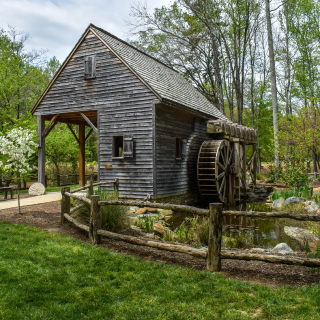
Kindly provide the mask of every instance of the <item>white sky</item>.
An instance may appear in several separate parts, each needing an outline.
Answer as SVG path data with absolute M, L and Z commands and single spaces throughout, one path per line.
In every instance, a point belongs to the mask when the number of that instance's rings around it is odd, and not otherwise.
M 23 31 L 29 34 L 29 38 L 26 47 L 28 51 L 34 49 L 36 50 L 43 49 L 47 50 L 46 56 L 50 58 L 55 55 L 61 63 L 63 62 L 90 23 L 92 23 L 125 40 L 128 29 L 124 21 L 130 19 L 129 15 L 131 6 L 136 0 L 28 0 L 0 0 L 0 27 L 7 29 L 8 25 L 13 26 L 18 31 Z M 142 0 L 141 3 L 147 3 L 149 9 L 153 11 L 154 8 L 169 4 L 171 0 Z

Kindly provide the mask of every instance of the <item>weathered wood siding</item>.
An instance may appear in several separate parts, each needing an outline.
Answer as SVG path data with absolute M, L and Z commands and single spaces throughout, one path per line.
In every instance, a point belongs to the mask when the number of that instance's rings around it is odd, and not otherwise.
M 119 178 L 120 188 L 120 196 L 127 197 L 145 197 L 147 193 L 153 195 L 153 101 L 157 97 L 98 39 L 91 31 L 86 37 L 46 95 L 37 109 L 36 114 L 51 114 L 94 110 L 98 110 L 99 154 L 99 177 L 100 181 Z M 134 142 L 134 157 L 121 160 L 112 159 L 112 142 L 113 136 L 122 135 L 126 137 L 132 137 Z M 96 54 L 96 78 L 91 80 L 84 80 L 84 57 Z M 112 164 L 112 169 L 105 169 L 105 164 Z
M 206 121 L 190 113 L 178 111 L 179 110 L 161 105 L 156 107 L 156 159 L 157 193 L 158 197 L 198 192 L 197 179 L 197 158 L 200 147 L 203 141 L 208 138 L 206 134 Z M 181 160 L 176 160 L 176 138 L 187 139 L 187 156 Z

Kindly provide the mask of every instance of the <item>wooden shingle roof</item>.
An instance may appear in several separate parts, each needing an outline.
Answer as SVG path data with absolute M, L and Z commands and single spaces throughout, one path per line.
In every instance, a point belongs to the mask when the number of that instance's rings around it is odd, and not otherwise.
M 64 68 L 88 32 L 92 32 L 112 51 L 116 54 L 121 61 L 127 65 L 137 77 L 151 89 L 162 103 L 171 103 L 187 107 L 188 108 L 200 112 L 209 117 L 213 117 L 222 120 L 229 120 L 212 104 L 193 86 L 187 81 L 177 72 L 160 61 L 137 49 L 131 45 L 100 28 L 90 24 L 74 48 L 55 75 L 31 111 L 33 114 L 50 88 L 53 84 L 60 73 Z
M 122 61 L 126 62 L 143 81 L 149 85 L 149 86 L 163 102 L 171 102 L 182 105 L 210 116 L 223 120 L 229 120 L 212 104 L 193 86 L 178 73 L 161 62 L 135 48 L 127 43 L 104 30 L 91 24 L 90 27 L 94 33 L 96 33 L 118 56 Z

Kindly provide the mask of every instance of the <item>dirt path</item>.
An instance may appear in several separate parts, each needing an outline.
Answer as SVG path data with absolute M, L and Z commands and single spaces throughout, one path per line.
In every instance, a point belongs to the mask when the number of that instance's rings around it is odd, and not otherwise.
M 316 284 L 320 284 L 320 271 L 315 271 L 309 268 L 297 266 L 291 266 L 252 261 L 253 262 L 234 260 L 222 260 L 222 274 L 228 278 L 243 281 L 276 287 L 284 285 L 297 286 Z M 60 202 L 53 202 L 23 207 L 21 216 L 16 208 L 3 210 L 0 211 L 0 221 L 8 221 L 13 223 L 29 225 L 55 232 L 67 234 L 84 242 L 90 243 L 87 233 L 78 229 L 68 222 L 62 226 L 60 223 Z M 156 249 L 103 238 L 100 247 L 105 247 L 112 251 L 131 255 L 140 258 L 145 261 L 149 260 L 182 266 L 199 270 L 206 270 L 206 261 L 202 259 L 193 257 L 186 254 L 175 253 Z

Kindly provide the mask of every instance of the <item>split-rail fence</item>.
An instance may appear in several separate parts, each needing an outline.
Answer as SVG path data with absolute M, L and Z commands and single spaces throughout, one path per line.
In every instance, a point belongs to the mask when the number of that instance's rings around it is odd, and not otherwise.
M 92 181 L 88 181 L 88 185 L 71 191 L 69 187 L 63 187 L 61 190 L 62 195 L 61 210 L 61 224 L 67 220 L 71 222 L 79 228 L 88 232 L 90 238 L 94 244 L 100 244 L 102 236 L 109 238 L 134 244 L 147 246 L 164 250 L 188 254 L 197 257 L 207 259 L 207 270 L 218 273 L 221 269 L 221 259 L 249 260 L 264 261 L 264 262 L 311 267 L 320 267 L 320 259 L 313 259 L 297 257 L 250 253 L 242 251 L 237 252 L 230 250 L 221 250 L 221 245 L 223 222 L 223 216 L 246 216 L 256 218 L 288 218 L 305 221 L 313 221 L 320 222 L 320 215 L 297 214 L 290 212 L 261 212 L 251 211 L 247 212 L 241 211 L 223 211 L 223 205 L 220 203 L 209 203 L 209 210 L 190 206 L 160 203 L 154 203 L 138 201 L 117 200 L 105 201 L 100 201 L 100 195 L 92 195 L 90 199 L 83 196 L 73 194 L 81 190 L 89 189 L 89 194 L 93 194 L 93 187 L 99 185 L 110 184 L 114 184 L 114 189 L 118 191 L 119 183 L 118 179 L 108 182 L 102 182 L 93 184 Z M 127 235 L 115 233 L 101 229 L 101 206 L 114 205 L 129 206 L 146 207 L 188 212 L 195 215 L 208 216 L 210 221 L 208 249 L 197 249 L 188 246 L 149 240 Z M 83 224 L 70 216 L 70 198 L 76 199 L 84 202 L 91 206 L 91 210 L 89 226 Z

